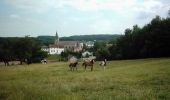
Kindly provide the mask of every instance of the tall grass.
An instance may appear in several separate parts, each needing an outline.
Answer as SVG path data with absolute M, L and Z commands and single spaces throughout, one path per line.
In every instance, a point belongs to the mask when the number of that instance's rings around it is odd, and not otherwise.
M 93 72 L 90 71 L 90 67 L 86 72 L 80 63 L 78 66 L 78 71 L 70 72 L 68 66 L 68 62 L 61 62 L 49 63 L 45 65 L 40 64 L 24 65 L 18 65 L 6 67 L 4 66 L 0 66 L 0 100 L 114 100 L 112 99 L 125 100 L 156 100 L 160 99 L 165 100 L 170 100 L 170 58 L 161 58 L 159 59 L 150 59 L 130 60 L 112 61 L 108 62 L 106 70 L 104 70 L 99 66 L 98 62 L 95 63 Z

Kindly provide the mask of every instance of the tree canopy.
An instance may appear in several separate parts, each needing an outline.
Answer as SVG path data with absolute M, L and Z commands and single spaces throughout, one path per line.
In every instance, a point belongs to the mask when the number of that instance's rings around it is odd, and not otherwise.
M 41 52 L 41 48 L 40 45 L 41 47 L 40 41 L 39 43 L 36 39 L 30 37 L 26 37 L 22 38 L 0 38 L 0 44 L 1 42 L 0 46 L 1 50 L 0 48 L 0 60 L 5 62 L 8 63 L 8 61 L 13 60 L 19 60 L 21 64 L 26 60 L 24 59 L 31 60 L 33 62 L 37 61 L 39 58 L 39 61 L 42 57 L 43 58 L 47 56 L 47 53 L 42 51 Z
M 116 41 L 116 45 L 114 45 L 109 49 L 112 54 L 112 58 L 114 59 L 118 58 L 117 57 L 122 59 L 137 58 L 157 57 L 169 57 L 170 55 L 170 18 L 161 18 L 158 16 L 156 16 L 156 17 L 152 19 L 152 21 L 148 24 L 141 28 L 136 25 L 131 29 L 126 29 L 123 36 L 122 36 Z

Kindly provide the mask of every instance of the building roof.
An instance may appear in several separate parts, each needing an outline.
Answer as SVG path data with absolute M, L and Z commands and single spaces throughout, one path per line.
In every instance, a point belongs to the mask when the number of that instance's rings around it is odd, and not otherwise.
M 81 42 L 78 41 L 60 41 L 56 44 L 51 44 L 48 46 L 44 46 L 40 47 L 45 49 L 46 48 L 64 48 L 66 46 L 75 46 L 79 43 Z
M 78 41 L 59 41 L 57 44 L 57 45 L 62 46 L 74 46 L 78 43 L 81 43 Z
M 49 48 L 63 48 L 65 47 L 61 45 L 51 44 L 50 43 Z

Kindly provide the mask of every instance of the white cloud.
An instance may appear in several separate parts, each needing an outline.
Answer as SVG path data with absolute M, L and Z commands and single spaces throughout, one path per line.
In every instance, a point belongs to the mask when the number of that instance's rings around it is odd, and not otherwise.
M 29 28 L 33 30 L 33 32 L 42 33 L 44 29 L 45 30 L 44 34 L 46 33 L 45 32 L 57 30 L 61 30 L 61 33 L 68 33 L 72 34 L 73 33 L 77 34 L 82 33 L 93 33 L 91 34 L 100 33 L 122 33 L 126 27 L 127 28 L 131 27 L 135 24 L 139 24 L 141 26 L 149 22 L 155 15 L 159 15 L 162 17 L 166 17 L 167 12 L 170 8 L 170 1 L 167 0 L 166 3 L 161 0 L 3 0 L 6 1 L 6 5 L 11 6 L 17 8 L 16 11 L 17 12 L 13 12 L 14 14 L 7 15 L 13 20 L 17 18 L 23 19 L 21 17 L 26 20 L 28 18 L 33 21 L 27 21 L 29 22 L 23 21 L 22 25 L 25 25 L 27 23 L 31 23 L 27 26 L 31 26 Z M 38 21 L 37 25 L 37 29 L 36 29 L 30 25 L 36 23 L 36 21 Z M 47 29 L 44 28 L 43 23 L 45 23 Z M 42 32 L 39 32 L 39 26 L 42 30 Z M 105 13 L 109 13 L 108 15 Z M 40 15 L 42 14 L 43 16 Z
M 109 20 L 103 19 L 99 19 L 101 20 L 97 20 L 91 23 L 93 24 L 90 25 L 91 31 L 92 29 L 95 33 L 99 34 L 100 33 L 109 33 L 113 31 L 113 23 Z
M 42 1 L 36 0 L 5 0 L 6 2 L 7 3 L 19 9 L 29 12 L 39 12 L 39 13 L 47 11 L 52 7 L 54 6 L 53 3 L 54 5 L 53 1 L 55 1 L 53 0 L 48 1 L 50 0 L 40 0 Z M 51 1 L 52 1 L 53 2 L 49 2 Z
M 158 9 L 164 6 L 160 0 L 144 0 L 139 2 L 138 0 L 103 0 L 6 0 L 7 2 L 8 3 L 21 9 L 27 9 L 35 11 L 40 11 L 38 12 L 45 11 L 46 11 L 52 8 L 63 8 L 67 6 L 74 8 L 81 11 L 95 11 L 107 9 L 119 12 L 130 11 L 128 10 L 134 11 L 132 10 L 139 11 L 153 11 L 153 9 Z
M 167 13 L 167 10 L 170 9 L 170 2 L 166 3 L 166 4 L 164 3 L 160 0 L 122 0 L 124 1 L 120 0 L 5 0 L 7 3 L 18 8 L 19 9 L 23 10 L 23 12 L 42 13 L 50 11 L 52 8 L 54 11 L 57 10 L 73 8 L 81 12 L 87 13 L 90 12 L 99 12 L 105 10 L 109 10 L 111 14 L 112 13 L 116 13 L 120 15 L 118 16 L 126 16 L 129 18 L 140 18 L 141 13 L 144 13 L 148 15 L 155 15 L 153 16 L 160 14 L 165 16 L 165 13 Z
M 21 17 L 17 14 L 11 14 L 9 17 L 11 18 L 18 19 Z

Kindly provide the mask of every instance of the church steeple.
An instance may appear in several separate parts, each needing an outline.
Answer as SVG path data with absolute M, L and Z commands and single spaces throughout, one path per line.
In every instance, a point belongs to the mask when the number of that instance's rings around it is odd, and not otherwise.
M 58 44 L 59 40 L 59 37 L 57 32 L 56 30 L 55 42 L 55 44 Z

